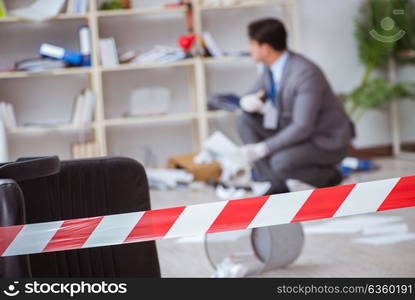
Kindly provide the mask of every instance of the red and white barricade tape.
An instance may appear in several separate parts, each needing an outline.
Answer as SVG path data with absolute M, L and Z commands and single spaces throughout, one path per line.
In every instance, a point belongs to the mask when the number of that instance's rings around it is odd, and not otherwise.
M 86 248 L 196 235 L 276 225 L 296 222 L 346 216 L 415 206 L 415 176 L 404 177 L 324 188 L 305 191 L 201 204 L 146 211 L 87 218 L 4 227 L 0 227 L 0 256 L 9 256 Z

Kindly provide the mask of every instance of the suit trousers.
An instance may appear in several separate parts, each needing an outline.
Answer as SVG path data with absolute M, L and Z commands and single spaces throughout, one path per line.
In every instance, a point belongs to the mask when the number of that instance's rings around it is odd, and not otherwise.
M 287 192 L 286 179 L 296 179 L 317 187 L 324 187 L 330 185 L 331 180 L 338 174 L 336 166 L 346 155 L 347 148 L 341 149 L 337 151 L 329 151 L 318 148 L 309 141 L 305 141 L 276 151 L 270 154 L 266 157 L 255 162 L 254 167 L 259 176 L 259 180 L 269 181 L 273 184 L 275 192 Z M 262 142 L 266 139 L 278 133 L 278 130 L 271 130 L 263 128 L 263 117 L 261 114 L 244 112 L 238 118 L 237 126 L 239 135 L 244 144 L 248 144 Z

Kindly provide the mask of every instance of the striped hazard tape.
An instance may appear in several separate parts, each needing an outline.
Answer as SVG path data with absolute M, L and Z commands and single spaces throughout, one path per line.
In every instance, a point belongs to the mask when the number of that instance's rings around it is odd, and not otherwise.
M 187 236 L 269 226 L 274 225 L 337 217 L 415 206 L 415 176 L 411 176 L 363 183 L 345 185 L 290 193 L 193 205 L 146 211 L 78 219 L 4 227 L 0 227 L 0 256 L 8 256 L 113 245 Z

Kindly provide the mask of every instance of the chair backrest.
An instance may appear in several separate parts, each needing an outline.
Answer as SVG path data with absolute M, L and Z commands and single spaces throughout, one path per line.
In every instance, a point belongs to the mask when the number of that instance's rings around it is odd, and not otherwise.
M 18 183 L 23 193 L 26 216 L 26 223 L 35 223 L 131 212 L 149 210 L 150 205 L 148 185 L 146 176 L 143 166 L 132 159 L 117 157 L 62 161 L 58 174 L 34 179 L 28 179 Z M 160 277 L 160 269 L 154 241 L 140 243 L 38 254 L 29 255 L 31 276 L 36 277 Z
M 24 198 L 21 189 L 14 179 L 0 179 L 0 226 L 10 226 L 25 223 L 25 217 Z M 0 258 L 0 277 L 8 277 L 13 278 L 26 277 L 30 277 L 30 265 L 28 260 L 28 256 L 14 256 L 12 257 L 8 257 Z
M 32 180 L 44 176 L 48 176 L 59 173 L 60 163 L 58 156 L 48 156 L 46 157 L 29 157 L 19 159 L 15 162 L 4 163 L 0 164 L 0 226 L 8 226 L 26 223 L 26 213 L 23 193 L 17 181 Z M 30 263 L 27 255 L 0 258 L 0 277 L 31 277 Z

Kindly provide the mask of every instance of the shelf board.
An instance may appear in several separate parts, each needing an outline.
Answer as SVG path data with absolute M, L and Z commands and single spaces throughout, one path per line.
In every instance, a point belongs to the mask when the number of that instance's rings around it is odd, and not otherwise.
M 150 69 L 155 68 L 173 67 L 180 66 L 192 66 L 195 62 L 195 58 L 191 58 L 172 62 L 164 63 L 150 63 L 128 64 L 122 64 L 115 66 L 108 67 L 102 66 L 101 67 L 102 72 L 110 72 L 128 70 Z M 197 59 L 201 59 L 203 63 L 210 64 L 218 64 L 237 63 L 252 64 L 254 63 L 250 57 L 212 57 L 210 58 L 196 58 Z
M 232 116 L 236 116 L 242 113 L 241 112 L 240 110 L 239 110 L 231 112 L 231 111 L 218 110 L 216 111 L 208 111 L 207 114 L 208 118 L 220 118 Z
M 58 20 L 68 20 L 87 19 L 89 15 L 90 14 L 73 14 L 61 13 L 63 14 L 59 14 L 55 17 L 46 20 L 41 22 L 57 21 Z M 7 16 L 5 17 L 0 17 L 0 23 L 4 23 L 23 22 L 37 22 L 35 21 L 29 20 L 14 16 Z
M 45 126 L 23 126 L 17 127 L 13 129 L 9 129 L 7 133 L 10 134 L 16 135 L 17 134 L 33 134 L 40 133 L 42 134 L 54 132 L 67 132 L 74 131 L 89 130 L 95 125 L 93 124 L 89 124 L 83 127 L 75 126 L 71 124 L 66 124 L 68 125 L 50 126 L 51 127 Z
M 47 76 L 66 75 L 87 74 L 91 72 L 91 68 L 87 67 L 75 67 L 71 68 L 66 68 L 50 70 L 38 72 L 15 71 L 11 71 L 1 72 L 0 70 L 0 79 L 15 78 L 27 78 L 32 77 Z
M 126 9 L 110 10 L 98 11 L 97 14 L 98 17 L 102 17 L 123 16 L 146 15 L 156 14 L 171 13 L 183 13 L 187 10 L 185 6 L 181 7 L 167 8 L 163 7 L 145 8 Z
M 123 126 L 143 124 L 154 123 L 166 122 L 177 121 L 182 121 L 195 119 L 197 117 L 195 113 L 180 113 L 176 114 L 173 114 L 153 116 L 141 117 L 133 117 L 119 118 L 109 119 L 104 122 L 106 126 Z
M 207 6 L 203 6 L 202 5 L 201 10 L 218 10 L 231 9 L 248 8 L 263 7 L 275 5 L 280 5 L 282 6 L 287 5 L 287 1 L 253 1 L 245 3 L 241 4 L 229 5 Z
M 209 64 L 218 64 L 237 63 L 248 63 L 254 64 L 254 62 L 251 57 L 247 56 L 226 56 L 222 57 L 211 57 L 201 58 L 204 63 Z
M 111 72 L 115 71 L 132 70 L 146 69 L 159 68 L 167 67 L 186 66 L 190 66 L 194 64 L 194 59 L 182 59 L 184 60 L 180 60 L 171 62 L 161 63 L 163 62 L 157 63 L 148 63 L 126 64 L 122 64 L 115 66 L 108 67 L 104 66 L 101 66 L 102 73 L 103 72 Z

